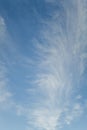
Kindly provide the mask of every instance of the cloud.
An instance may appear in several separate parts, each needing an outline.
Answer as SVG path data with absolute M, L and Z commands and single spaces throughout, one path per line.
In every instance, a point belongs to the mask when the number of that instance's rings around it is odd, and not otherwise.
M 72 110 L 67 113 L 65 119 L 65 121 L 69 126 L 74 119 L 75 121 L 75 118 L 80 117 L 83 113 L 84 109 L 81 104 L 77 103 L 73 105 L 75 106 L 72 107 Z
M 5 107 L 7 106 L 8 107 L 12 104 L 11 101 L 12 97 L 12 93 L 9 91 L 7 85 L 8 87 L 8 79 L 6 75 L 7 71 L 6 67 L 2 64 L 4 63 L 1 64 L 0 62 L 0 110 L 5 108 L 6 109 Z
M 38 74 L 34 75 L 36 76 L 36 80 L 34 81 L 36 88 L 34 88 L 36 92 L 38 95 L 37 91 L 39 91 L 39 97 L 38 101 L 34 104 L 33 102 L 33 108 L 30 115 L 32 119 L 28 118 L 28 123 L 32 124 L 32 127 L 35 126 L 36 128 L 48 130 L 54 130 L 58 129 L 64 125 L 65 124 L 71 124 L 72 121 L 79 117 L 83 113 L 85 105 L 79 104 L 79 100 L 78 102 L 76 98 L 72 98 L 75 96 L 76 97 L 75 92 L 78 90 L 78 87 L 81 87 L 79 83 L 80 80 L 84 69 L 85 69 L 85 65 L 83 64 L 83 60 L 81 60 L 82 55 L 86 54 L 85 49 L 87 45 L 84 41 L 83 43 L 83 38 L 80 37 L 84 37 L 83 31 L 85 19 L 81 14 L 83 13 L 85 18 L 87 16 L 86 15 L 82 9 L 80 9 L 84 8 L 85 2 L 79 1 L 70 1 L 68 4 L 68 0 L 66 2 L 62 2 L 64 10 L 62 10 L 62 14 L 61 10 L 56 10 L 54 14 L 55 14 L 60 11 L 60 19 L 59 19 L 55 16 L 51 17 L 51 18 L 44 22 L 44 19 L 43 22 L 44 28 L 41 29 L 39 37 L 36 40 L 37 55 L 39 60 L 39 64 L 35 64 L 38 71 Z M 61 14 L 66 15 L 63 18 L 61 15 Z M 83 19 L 82 23 L 79 19 Z M 80 96 L 77 97 L 80 101 Z
M 0 103 L 4 103 L 4 102 L 8 101 L 9 97 L 11 97 L 11 93 L 4 90 L 2 89 L 4 88 L 0 88 Z
M 2 38 L 6 37 L 5 36 L 6 28 L 4 20 L 0 15 L 0 40 L 2 40 Z
M 85 7 L 85 1 L 79 0 L 68 1 L 70 0 L 63 1 L 59 3 L 57 1 L 53 1 L 45 0 L 49 3 L 54 3 L 53 7 L 59 4 L 62 8 L 54 9 L 52 13 L 48 12 L 49 18 L 41 20 L 42 27 L 38 36 L 34 41 L 35 43 L 35 53 L 38 61 L 29 60 L 18 53 L 14 45 L 11 41 L 11 39 L 9 43 L 10 36 L 6 29 L 5 20 L 0 16 L 0 36 L 1 40 L 0 45 L 1 50 L 0 55 L 0 70 L 1 68 L 0 75 L 0 104 L 8 103 L 11 101 L 18 116 L 22 115 L 27 118 L 28 129 L 32 129 L 35 128 L 49 130 L 54 130 L 62 128 L 65 124 L 70 125 L 72 121 L 73 121 L 84 113 L 85 104 L 78 103 L 81 101 L 81 96 L 75 95 L 75 94 L 80 86 L 80 80 L 83 75 L 84 71 L 86 67 L 85 62 L 83 62 L 87 60 L 87 54 L 85 48 L 87 47 L 86 38 L 85 22 L 86 18 Z M 28 93 L 31 94 L 27 98 L 28 103 L 24 105 L 20 103 L 18 104 L 16 100 L 15 104 L 12 99 L 12 93 L 8 89 L 8 80 L 7 73 L 9 73 L 9 68 L 12 67 L 13 63 L 21 64 L 21 62 L 24 66 L 32 64 L 33 68 L 33 78 L 29 78 L 32 80 L 31 87 L 29 85 Z M 47 5 L 50 6 L 50 4 Z
M 0 17 L 0 110 L 2 109 L 6 109 L 12 105 L 13 104 L 12 97 L 13 94 L 11 93 L 8 86 L 9 82 L 8 72 L 9 73 L 8 67 L 9 69 L 8 64 L 9 66 L 13 63 L 11 62 L 10 61 L 10 54 L 8 58 L 9 51 L 10 52 L 15 49 L 10 49 L 12 48 L 10 37 L 8 32 L 7 29 L 4 18 L 1 16 Z
M 25 113 L 26 109 L 22 106 L 24 105 L 17 101 L 16 99 L 17 91 L 13 91 L 13 86 L 16 87 L 20 87 L 20 85 L 16 83 L 14 85 L 14 78 L 13 80 L 14 76 L 16 80 L 17 76 L 16 74 L 17 74 L 19 70 L 19 68 L 22 68 L 22 70 L 27 72 L 28 74 L 28 70 L 31 64 L 33 64 L 32 60 L 26 57 L 22 54 L 20 53 L 20 49 L 16 48 L 19 46 L 15 46 L 18 44 L 14 43 L 14 42 L 8 30 L 8 25 L 7 25 L 5 20 L 1 15 L 0 18 L 0 112 L 5 111 L 12 110 L 14 114 L 15 113 L 18 117 L 19 115 L 20 117 L 21 113 Z M 27 74 L 23 75 L 22 76 L 26 77 Z M 22 79 L 23 81 L 26 79 Z M 20 73 L 19 74 L 20 76 Z
M 81 95 L 77 95 L 76 99 L 79 99 L 77 100 L 82 99 L 82 96 Z
M 37 110 L 33 112 L 35 113 L 33 113 L 36 118 L 35 122 L 37 127 L 37 123 L 38 125 L 38 126 L 41 130 L 43 125 L 43 128 L 48 130 L 52 130 L 56 127 L 56 123 L 58 126 L 58 123 L 57 122 L 60 116 L 61 110 L 59 113 L 59 109 L 57 112 L 56 110 L 54 114 L 54 110 L 52 111 L 50 110 L 49 112 L 49 109 L 43 109 L 39 110 L 37 112 Z

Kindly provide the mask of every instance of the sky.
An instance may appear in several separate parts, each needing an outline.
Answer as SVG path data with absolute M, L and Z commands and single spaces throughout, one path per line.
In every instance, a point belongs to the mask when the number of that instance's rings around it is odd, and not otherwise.
M 0 0 L 0 130 L 87 130 L 87 0 L 12 0 Z

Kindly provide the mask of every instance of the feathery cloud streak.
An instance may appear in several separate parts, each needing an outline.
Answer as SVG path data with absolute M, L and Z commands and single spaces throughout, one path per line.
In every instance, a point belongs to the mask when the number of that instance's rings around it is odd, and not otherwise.
M 11 27 L 15 24 L 16 25 L 16 29 L 12 28 L 14 34 L 8 33 L 5 23 L 4 19 L 0 16 L 0 104 L 7 103 L 10 101 L 12 93 L 8 92 L 8 88 L 10 88 L 15 94 L 13 97 L 16 102 L 13 102 L 13 106 L 16 111 L 18 115 L 23 115 L 27 117 L 28 123 L 28 129 L 36 129 L 55 130 L 60 128 L 67 124 L 69 125 L 73 121 L 78 117 L 82 115 L 85 110 L 86 105 L 84 100 L 82 103 L 83 97 L 81 91 L 79 94 L 78 89 L 82 87 L 81 80 L 85 78 L 84 73 L 85 75 L 87 56 L 86 49 L 87 51 L 86 26 L 86 0 L 65 0 L 60 1 L 54 0 L 56 1 L 50 0 L 43 0 L 45 1 L 40 3 L 43 9 L 42 3 L 46 5 L 45 12 L 39 12 L 41 8 L 36 11 L 37 16 L 40 21 L 38 20 L 41 26 L 38 28 L 39 36 L 35 35 L 37 38 L 33 40 L 34 45 L 35 43 L 35 48 L 29 44 L 30 48 L 34 49 L 34 53 L 30 52 L 25 52 L 24 45 L 24 41 L 27 41 L 28 39 L 24 34 L 28 34 L 28 29 L 29 29 L 26 25 L 27 20 L 30 21 L 30 19 L 22 19 L 22 13 L 17 14 L 14 10 L 11 16 L 15 15 L 14 21 L 8 14 L 9 20 L 7 21 L 13 20 Z M 25 77 L 30 78 L 29 83 L 28 96 L 25 92 L 26 87 Z M 15 46 L 13 42 L 13 38 L 14 36 L 19 46 L 19 50 L 16 50 Z M 20 9 L 17 7 L 19 10 L 23 8 L 26 13 L 26 6 L 21 5 Z M 22 24 L 24 32 L 20 33 Z M 19 32 L 16 38 L 14 32 Z M 21 22 L 21 26 L 17 29 L 17 28 Z M 28 55 L 32 57 L 30 61 Z M 26 2 L 25 0 L 25 5 L 27 5 Z M 35 7 L 34 4 L 33 2 L 33 7 Z M 7 10 L 9 15 L 10 12 Z M 31 33 L 32 27 L 30 31 Z M 23 40 L 21 37 L 23 36 Z M 23 42 L 22 44 L 19 42 Z M 32 84 L 30 80 L 32 80 Z M 8 86 L 9 81 L 9 87 Z
M 37 75 L 36 74 L 36 79 L 35 84 L 37 88 L 36 92 L 39 91 L 38 93 L 40 98 L 37 102 L 34 108 L 33 108 L 31 117 L 33 118 L 32 123 L 29 122 L 29 125 L 32 124 L 36 126 L 36 128 L 48 130 L 55 130 L 61 128 L 65 124 L 70 124 L 75 118 L 80 116 L 82 114 L 85 107 L 85 103 L 82 107 L 82 104 L 77 99 L 75 94 L 80 86 L 80 81 L 81 77 L 84 72 L 86 66 L 83 61 L 87 59 L 87 54 L 85 48 L 87 47 L 86 40 L 87 42 L 86 35 L 87 31 L 86 30 L 86 24 L 85 22 L 87 17 L 86 14 L 86 7 L 85 9 L 86 0 L 82 1 L 83 0 L 77 0 L 71 1 L 66 0 L 68 1 L 62 1 L 60 2 L 62 10 L 58 9 L 54 9 L 54 11 L 49 13 L 50 18 L 48 19 L 42 20 L 43 26 L 40 32 L 39 38 L 35 40 L 35 43 L 37 47 L 37 54 L 39 58 L 40 61 L 37 67 L 39 71 Z M 57 7 L 59 3 L 55 1 L 53 6 Z M 45 1 L 48 2 L 49 4 L 49 1 Z

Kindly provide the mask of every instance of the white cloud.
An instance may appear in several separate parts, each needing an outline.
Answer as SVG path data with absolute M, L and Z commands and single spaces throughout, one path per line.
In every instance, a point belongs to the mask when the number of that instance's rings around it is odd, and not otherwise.
M 11 97 L 11 93 L 6 91 L 1 88 L 0 89 L 0 103 L 4 103 L 4 102 L 8 101 L 9 97 Z
M 85 66 L 83 62 L 87 57 L 87 55 L 84 51 L 87 44 L 86 45 L 86 40 L 84 36 L 83 35 L 81 39 L 81 36 L 85 30 L 85 19 L 86 15 L 84 10 L 83 12 L 84 1 L 83 3 L 82 0 L 77 1 L 79 0 L 70 1 L 68 5 L 62 2 L 64 10 L 61 14 L 60 11 L 56 9 L 53 13 L 53 17 L 51 14 L 51 20 L 43 21 L 44 29 L 41 29 L 39 37 L 41 39 L 42 43 L 39 42 L 38 37 L 36 40 L 36 44 L 37 54 L 39 61 L 35 64 L 36 68 L 34 69 L 38 70 L 38 74 L 34 75 L 35 80 L 33 85 L 36 86 L 33 88 L 28 90 L 29 93 L 34 93 L 35 97 L 33 97 L 33 102 L 29 104 L 26 105 L 26 108 L 16 104 L 17 103 L 13 103 L 14 107 L 16 111 L 17 115 L 23 115 L 27 118 L 29 127 L 30 127 L 31 124 L 33 129 L 33 127 L 40 129 L 51 130 L 55 130 L 61 128 L 65 124 L 69 124 L 83 113 L 84 109 L 85 106 L 83 106 L 77 102 L 77 99 L 81 99 L 81 96 L 77 96 L 77 98 L 72 98 L 74 94 L 74 93 L 77 89 L 80 78 L 85 68 Z M 7 89 L 6 87 L 7 85 L 8 79 L 6 75 L 7 68 L 2 68 L 2 64 L 1 66 L 0 77 L 0 103 L 2 103 L 9 102 L 12 95 Z M 3 38 L 1 38 L 6 36 L 6 27 L 4 19 L 0 16 L 0 37 L 2 41 L 1 40 L 1 44 L 3 40 Z M 27 59 L 25 59 L 28 64 L 33 64 L 34 66 L 35 61 L 34 63 L 26 58 Z M 52 0 L 46 0 L 46 2 L 51 3 L 56 3 Z M 62 15 L 64 16 L 65 14 L 65 23 L 62 18 L 63 18 Z M 68 0 L 65 2 L 68 3 Z M 8 46 L 12 48 L 14 47 Z M 65 27 L 63 25 L 64 23 Z M 84 13 L 84 18 L 83 16 Z M 25 65 L 27 64 L 22 64 Z M 35 94 L 36 91 L 36 96 Z
M 0 44 L 3 44 L 6 38 L 7 33 L 6 29 L 7 31 L 6 27 L 5 22 L 3 18 L 3 17 L 0 16 Z
M 78 95 L 77 94 L 76 99 L 80 99 L 78 100 L 82 99 L 82 96 L 80 95 Z
M 37 123 L 39 128 L 39 130 L 40 128 L 41 130 L 43 125 L 43 129 L 49 130 L 52 130 L 56 128 L 56 123 L 58 126 L 57 122 L 60 116 L 61 112 L 62 111 L 57 110 L 59 111 L 56 110 L 54 113 L 54 110 L 49 111 L 49 109 L 43 109 L 43 108 L 40 110 L 33 111 L 35 112 L 33 114 L 36 119 L 35 122 L 37 127 Z
M 68 113 L 65 118 L 65 122 L 69 125 L 71 122 L 71 121 L 75 120 L 76 117 L 79 117 L 83 114 L 84 108 L 82 107 L 83 106 L 78 103 L 74 104 L 74 105 L 71 111 L 69 112 Z
M 0 16 L 0 110 L 2 107 L 3 109 L 6 104 L 10 104 L 11 99 L 12 95 L 10 91 L 9 93 L 8 86 L 8 79 L 7 75 L 8 71 L 6 62 L 8 62 L 8 60 L 6 52 L 4 49 L 6 47 L 7 50 L 8 48 L 8 43 L 9 45 L 8 41 L 9 37 L 8 35 L 6 26 L 4 18 Z M 9 48 L 10 50 L 10 45 Z
M 73 98 L 75 92 L 79 86 L 79 82 L 82 75 L 81 63 L 82 64 L 84 63 L 83 62 L 80 57 L 84 54 L 84 50 L 87 44 L 80 40 L 80 36 L 84 34 L 83 33 L 82 29 L 84 25 L 84 18 L 82 22 L 79 22 L 80 21 L 79 19 L 83 18 L 80 11 L 83 11 L 79 8 L 83 6 L 85 2 L 82 2 L 82 0 L 80 0 L 78 4 L 78 1 L 73 1 L 63 5 L 65 13 L 65 21 L 59 22 L 59 19 L 56 19 L 56 22 L 53 15 L 53 19 L 49 20 L 45 22 L 43 21 L 44 26 L 45 24 L 45 28 L 41 30 L 40 34 L 40 38 L 42 43 L 40 43 L 38 39 L 36 39 L 36 43 L 39 59 L 39 65 L 36 64 L 36 68 L 39 70 L 37 75 L 36 77 L 36 81 L 34 81 L 36 87 L 35 90 L 37 89 L 42 96 L 40 98 L 40 102 L 39 104 L 39 100 L 33 108 L 31 114 L 32 120 L 31 118 L 31 122 L 30 119 L 28 121 L 28 124 L 29 122 L 34 125 L 38 128 L 41 129 L 50 130 L 54 130 L 58 129 L 64 125 L 64 123 L 69 124 L 78 117 L 82 114 L 85 106 L 83 106 L 77 102 L 76 98 L 77 97 Z M 80 99 L 81 97 L 82 96 L 78 96 L 77 98 Z M 65 24 L 65 28 L 61 25 Z M 82 68 L 85 68 L 84 64 Z M 62 19 L 61 17 L 60 15 L 60 19 Z M 78 27 L 78 21 L 79 25 Z M 78 28 L 81 27 L 81 29 Z
M 12 99 L 12 93 L 9 91 L 7 86 L 8 86 L 8 79 L 6 75 L 7 71 L 6 67 L 4 65 L 3 66 L 0 64 L 0 111 L 2 109 L 3 110 L 3 109 L 7 109 L 7 107 L 9 107 L 12 104 L 11 98 Z M 6 108 L 5 108 L 6 107 Z

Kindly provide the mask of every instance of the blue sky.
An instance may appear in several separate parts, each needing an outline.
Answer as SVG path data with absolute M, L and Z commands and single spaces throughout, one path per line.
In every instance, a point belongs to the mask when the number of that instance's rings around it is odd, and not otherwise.
M 0 0 L 0 129 L 3 130 L 86 130 L 87 126 L 87 62 L 87 13 L 86 15 L 87 10 L 86 3 L 87 5 L 87 0 L 37 0 L 14 0 L 16 1 L 8 0 Z

